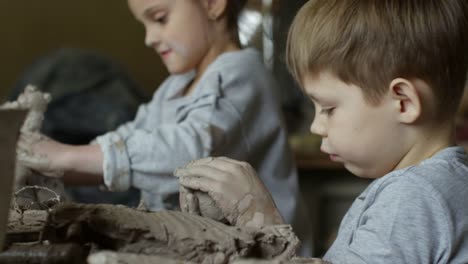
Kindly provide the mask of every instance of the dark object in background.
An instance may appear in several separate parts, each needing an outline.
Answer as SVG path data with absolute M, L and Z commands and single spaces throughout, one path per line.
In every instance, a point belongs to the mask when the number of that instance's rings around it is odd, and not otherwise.
M 15 100 L 27 84 L 33 84 L 43 91 L 51 94 L 52 99 L 45 114 L 41 132 L 46 135 L 56 140 L 67 144 L 78 145 L 87 144 L 97 136 L 115 129 L 121 124 L 133 119 L 139 105 L 146 101 L 146 97 L 140 92 L 140 88 L 134 83 L 120 65 L 106 57 L 93 52 L 77 49 L 60 49 L 39 59 L 28 67 L 20 80 L 13 89 L 10 96 L 10 100 Z M 124 204 L 131 206 L 137 206 L 139 199 L 139 191 L 132 189 L 127 192 L 119 193 L 103 192 L 97 187 L 69 187 L 68 189 L 72 198 L 78 202 L 87 203 L 101 203 Z
M 15 100 L 27 84 L 34 84 L 43 91 L 51 94 L 52 100 L 48 107 L 42 127 L 42 132 L 61 142 L 72 144 L 87 144 L 97 136 L 114 129 L 119 125 L 134 118 L 137 108 L 146 99 L 140 92 L 139 88 L 122 68 L 114 62 L 104 56 L 83 50 L 75 49 L 61 49 L 38 60 L 28 68 L 21 79 L 14 88 L 10 97 Z
M 286 66 L 286 47 L 288 32 L 295 15 L 298 11 L 307 1 L 305 0 L 291 0 L 293 1 L 273 0 L 271 10 L 273 18 L 272 26 L 274 47 L 273 64 L 273 73 L 280 88 L 279 96 L 285 117 L 287 129 L 290 135 L 306 133 L 309 133 L 309 127 L 313 119 L 314 113 L 314 108 L 309 99 L 304 95 L 299 86 L 293 78 Z

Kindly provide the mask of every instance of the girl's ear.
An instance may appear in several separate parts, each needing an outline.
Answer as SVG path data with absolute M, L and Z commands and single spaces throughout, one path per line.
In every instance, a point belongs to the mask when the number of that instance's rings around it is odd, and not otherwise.
M 419 93 L 417 88 L 414 83 L 406 79 L 401 78 L 397 78 L 392 81 L 389 86 L 389 90 L 392 99 L 394 103 L 396 112 L 397 118 L 400 122 L 408 124 L 416 122 L 422 113 L 421 103 L 421 96 Z
M 227 5 L 229 0 L 202 0 L 204 4 L 204 6 L 207 12 L 207 14 L 211 20 L 218 20 L 226 11 Z

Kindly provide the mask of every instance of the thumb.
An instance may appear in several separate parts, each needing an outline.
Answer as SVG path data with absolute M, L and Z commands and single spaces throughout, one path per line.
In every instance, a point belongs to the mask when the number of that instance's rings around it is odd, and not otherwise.
M 239 215 L 238 210 L 236 205 L 238 201 L 231 201 L 231 199 L 226 199 L 223 193 L 222 185 L 215 181 L 204 177 L 190 176 L 180 177 L 179 180 L 180 184 L 186 188 L 194 190 L 200 191 L 207 194 L 214 202 L 215 206 L 220 209 L 224 217 L 228 220 L 231 225 L 235 225 L 236 222 Z

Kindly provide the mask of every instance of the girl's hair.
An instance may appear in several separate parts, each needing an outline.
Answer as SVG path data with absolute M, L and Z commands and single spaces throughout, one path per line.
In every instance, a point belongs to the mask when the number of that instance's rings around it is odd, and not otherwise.
M 238 18 L 241 12 L 245 6 L 247 2 L 247 0 L 228 0 L 227 9 L 226 7 L 227 22 L 227 26 L 229 30 L 232 30 L 237 32 L 238 24 Z

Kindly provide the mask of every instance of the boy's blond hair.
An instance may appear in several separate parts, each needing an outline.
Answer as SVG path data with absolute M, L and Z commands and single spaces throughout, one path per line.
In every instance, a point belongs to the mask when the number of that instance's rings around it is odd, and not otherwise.
M 400 77 L 409 79 L 418 78 L 429 84 L 438 100 L 438 118 L 445 118 L 455 113 L 462 94 L 467 75 L 468 61 L 468 0 L 309 0 L 296 15 L 289 32 L 287 47 L 287 64 L 296 81 L 302 84 L 305 76 L 315 76 L 324 71 L 328 71 L 344 82 L 361 87 L 368 103 L 377 104 L 386 91 L 392 79 Z

